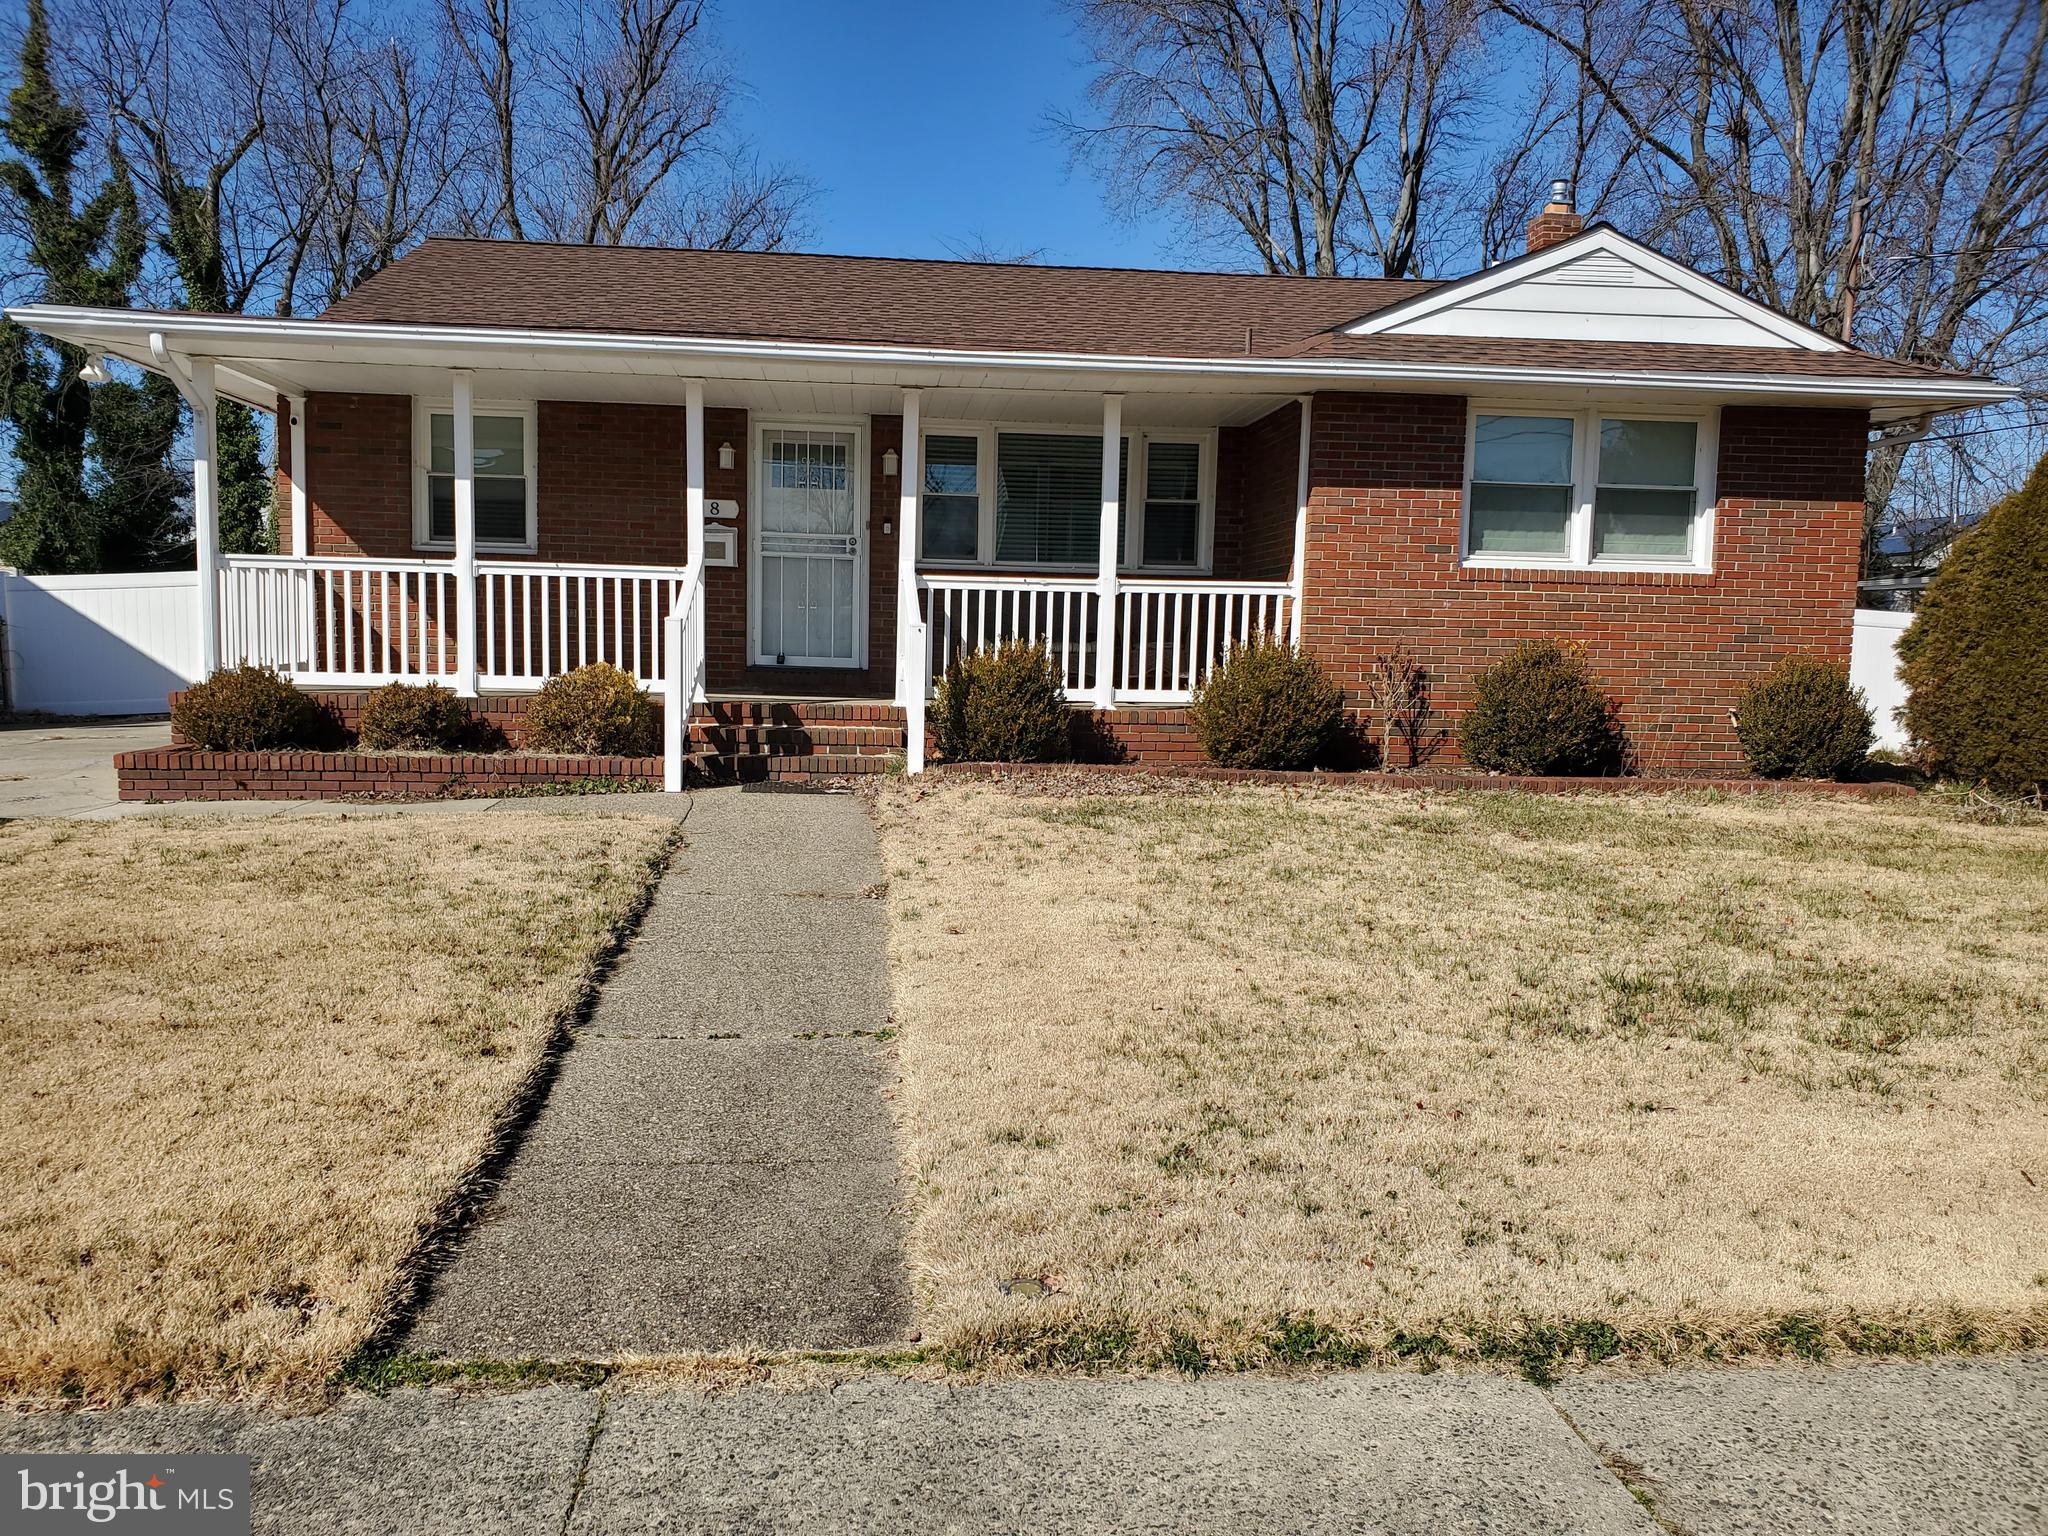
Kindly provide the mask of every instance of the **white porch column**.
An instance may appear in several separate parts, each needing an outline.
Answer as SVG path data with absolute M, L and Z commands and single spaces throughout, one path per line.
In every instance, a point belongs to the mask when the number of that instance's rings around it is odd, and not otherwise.
M 1304 395 L 1298 398 L 1300 421 L 1298 456 L 1297 505 L 1290 581 L 1292 589 L 1289 620 L 1289 644 L 1299 648 L 1302 632 L 1310 490 L 1309 471 L 1313 396 Z
M 310 556 L 306 450 L 305 401 L 304 395 L 287 395 L 288 435 L 290 465 L 290 506 L 291 548 L 294 558 L 305 559 Z
M 221 564 L 219 550 L 219 497 L 215 363 L 210 359 L 189 359 L 171 351 L 162 332 L 149 333 L 148 347 L 160 371 L 171 380 L 192 415 L 193 460 L 192 471 L 192 506 L 196 566 L 197 661 L 200 678 L 211 675 L 220 665 L 219 597 Z
M 929 683 L 929 652 L 919 606 L 916 562 L 921 540 L 921 395 L 917 389 L 905 389 L 902 396 L 898 523 L 899 576 L 896 639 L 897 702 L 906 712 L 906 771 L 916 775 L 924 770 L 926 700 Z
M 685 574 L 693 666 L 688 683 L 691 705 L 704 698 L 705 570 L 706 476 L 703 385 L 700 380 L 688 380 L 685 386 L 686 549 Z
M 1095 705 L 1111 709 L 1116 701 L 1113 657 L 1116 650 L 1118 567 L 1121 551 L 1119 476 L 1121 449 L 1123 395 L 1106 393 L 1103 397 L 1101 480 L 1101 515 L 1099 527 L 1098 552 Z
M 454 683 L 456 693 L 463 697 L 476 697 L 478 668 L 476 581 L 474 404 L 472 371 L 460 368 L 452 373 L 453 505 L 454 536 L 453 573 L 456 592 L 457 659 Z
M 220 568 L 219 490 L 215 364 L 211 359 L 181 360 L 187 377 L 177 381 L 191 409 L 193 424 L 192 500 L 197 580 L 198 668 L 201 677 L 210 676 L 221 664 L 219 612 Z

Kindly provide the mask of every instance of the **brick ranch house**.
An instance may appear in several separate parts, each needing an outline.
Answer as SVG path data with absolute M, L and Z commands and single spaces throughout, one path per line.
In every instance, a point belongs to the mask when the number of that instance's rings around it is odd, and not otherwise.
M 518 697 L 581 661 L 612 660 L 666 694 L 671 782 L 685 747 L 773 755 L 783 768 L 922 759 L 931 680 L 962 649 L 1020 635 L 1051 645 L 1090 749 L 1151 760 L 1198 756 L 1183 716 L 1192 691 L 1233 641 L 1263 627 L 1315 649 L 1356 699 L 1371 660 L 1400 641 L 1429 668 L 1443 724 L 1455 723 L 1476 669 L 1531 636 L 1583 641 L 1648 770 L 1692 774 L 1740 770 L 1729 707 L 1742 684 L 1787 652 L 1848 659 L 1869 432 L 1877 426 L 2010 398 L 2001 384 L 1859 352 L 1788 319 L 1554 201 L 1531 226 L 1527 254 L 1454 282 L 1318 279 L 431 239 L 313 320 L 33 307 L 10 312 L 27 326 L 172 377 L 205 425 L 218 394 L 278 413 L 279 554 L 220 557 L 210 426 L 197 432 L 194 471 L 203 662 L 256 661 L 343 696 L 398 678 L 437 678 L 516 720 Z

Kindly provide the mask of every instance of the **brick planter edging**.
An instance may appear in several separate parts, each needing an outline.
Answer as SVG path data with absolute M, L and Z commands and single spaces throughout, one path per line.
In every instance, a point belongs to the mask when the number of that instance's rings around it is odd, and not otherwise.
M 1737 794 L 1807 794 L 1872 800 L 1914 797 L 1919 792 L 1910 785 L 1893 782 L 1846 782 L 1739 778 L 1510 776 L 1478 774 L 1260 770 L 1166 763 L 1073 764 L 962 763 L 934 763 L 927 771 L 958 778 L 1056 777 L 1066 775 L 1108 775 L 1163 779 L 1195 779 L 1228 783 L 1249 783 L 1411 791 L 1516 791 L 1535 794 L 1640 794 L 1682 791 L 1714 791 Z
M 352 751 L 212 752 L 181 746 L 118 753 L 115 759 L 119 798 L 124 801 L 215 801 L 261 799 L 328 799 L 352 797 L 425 798 L 592 780 L 662 780 L 663 761 L 660 757 L 564 756 L 518 753 L 486 755 L 381 754 Z

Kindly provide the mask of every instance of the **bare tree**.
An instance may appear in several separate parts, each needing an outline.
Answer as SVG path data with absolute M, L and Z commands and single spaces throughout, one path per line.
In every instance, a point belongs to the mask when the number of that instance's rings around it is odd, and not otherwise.
M 730 130 L 738 85 L 710 38 L 710 0 L 567 0 L 533 16 L 512 11 L 510 0 L 441 0 L 455 49 L 487 101 L 489 153 L 496 195 L 475 204 L 470 227 L 526 238 L 529 233 L 576 243 L 647 241 L 732 248 L 776 248 L 794 237 L 813 192 L 808 180 L 784 167 L 763 167 Z
M 977 228 L 970 231 L 959 240 L 943 242 L 950 258 L 961 262 L 990 265 L 1039 265 L 1045 262 L 1047 253 L 1044 247 L 1017 248 L 1002 246 Z
M 1560 177 L 1573 189 L 1577 208 L 1590 219 L 1631 220 L 1633 148 L 1612 106 L 1589 84 L 1589 67 L 1564 50 L 1546 50 L 1534 84 L 1519 107 L 1501 114 L 1514 131 L 1495 142 L 1477 169 L 1468 205 L 1479 209 L 1479 263 L 1487 266 L 1522 253 L 1528 223 L 1546 199 L 1551 184 Z M 1575 0 L 1575 4 L 1554 6 L 1559 26 L 1567 27 L 1583 52 L 1600 66 L 1613 71 L 1633 42 L 1625 27 L 1615 24 L 1617 7 L 1632 0 Z
M 474 211 L 464 198 L 487 196 L 489 189 L 468 187 L 462 175 L 480 135 L 461 105 L 462 86 L 448 51 L 385 35 L 355 15 L 350 0 L 271 0 L 276 48 L 269 87 L 268 127 L 259 148 L 272 216 L 285 242 L 275 281 L 275 307 L 280 314 L 296 313 L 304 300 L 322 308 L 392 261 L 440 218 L 463 223 Z
M 1393 277 L 1420 270 L 1424 208 L 1446 180 L 1449 140 L 1477 67 L 1479 0 L 1175 0 L 1069 0 L 1090 54 L 1092 115 L 1054 117 L 1074 156 L 1101 171 L 1111 200 L 1129 207 L 1191 207 L 1210 236 L 1229 246 L 1249 245 L 1267 272 L 1330 276 L 1364 266 Z
M 264 282 L 284 246 L 273 226 L 255 214 L 260 198 L 247 175 L 252 156 L 266 129 L 266 94 L 273 38 L 260 0 L 84 0 L 67 29 L 72 65 L 106 108 L 111 143 L 126 151 L 153 211 L 161 245 L 171 261 L 184 303 L 193 308 L 239 312 Z
M 518 206 L 520 171 L 520 76 L 532 64 L 522 35 L 515 32 L 512 0 L 442 0 L 448 32 L 481 85 L 489 106 L 494 179 L 497 191 L 494 224 L 516 240 L 526 237 Z

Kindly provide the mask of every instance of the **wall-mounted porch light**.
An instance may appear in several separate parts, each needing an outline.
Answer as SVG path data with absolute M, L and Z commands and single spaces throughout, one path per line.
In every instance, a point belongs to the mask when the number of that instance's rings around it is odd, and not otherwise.
M 894 478 L 898 473 L 899 467 L 899 457 L 897 451 L 892 448 L 885 450 L 883 457 L 883 472 L 886 477 Z
M 718 449 L 718 463 L 720 470 L 729 471 L 735 468 L 735 450 L 731 442 L 722 442 Z

